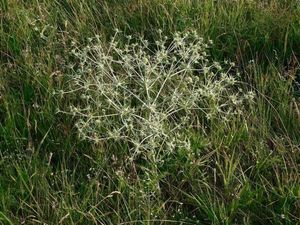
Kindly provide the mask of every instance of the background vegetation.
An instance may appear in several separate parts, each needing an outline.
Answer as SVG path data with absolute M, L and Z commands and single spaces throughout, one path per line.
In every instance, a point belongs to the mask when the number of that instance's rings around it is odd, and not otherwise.
M 299 61 L 300 51 L 300 2 L 296 0 L 172 0 L 84 0 L 80 1 L 62 0 L 0 0 L 0 25 L 0 224 L 229 224 L 298 224 L 300 220 L 300 151 Z M 222 125 L 219 120 L 210 124 L 209 132 L 205 137 L 195 132 L 191 136 L 194 154 L 189 155 L 183 150 L 169 156 L 168 161 L 161 167 L 141 162 L 126 163 L 127 153 L 121 146 L 110 148 L 79 140 L 72 117 L 56 112 L 57 108 L 67 106 L 69 100 L 52 95 L 54 91 L 63 87 L 68 63 L 72 61 L 72 41 L 84 46 L 89 38 L 98 34 L 109 40 L 116 28 L 136 37 L 140 35 L 151 41 L 155 39 L 159 28 L 167 35 L 180 31 L 195 30 L 206 39 L 212 39 L 215 43 L 211 51 L 212 57 L 217 60 L 229 59 L 237 63 L 243 82 L 257 92 L 256 106 L 249 111 L 245 121 L 234 120 Z M 160 192 L 150 196 L 145 193 L 158 183 Z M 145 176 L 138 171 L 146 171 Z

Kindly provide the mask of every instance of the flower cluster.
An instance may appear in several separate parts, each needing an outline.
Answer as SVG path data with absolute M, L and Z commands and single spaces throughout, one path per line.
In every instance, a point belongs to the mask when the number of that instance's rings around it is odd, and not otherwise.
M 228 62 L 213 62 L 208 54 L 212 41 L 205 42 L 196 32 L 175 33 L 172 38 L 164 37 L 159 32 L 159 40 L 153 43 L 141 38 L 135 41 L 129 36 L 125 37 L 117 31 L 109 44 L 102 43 L 100 36 L 90 39 L 89 45 L 83 48 L 74 47 L 73 53 L 78 62 L 73 68 L 67 88 L 60 93 L 64 95 L 73 95 L 78 97 L 77 101 L 70 104 L 70 110 L 64 112 L 69 113 L 77 118 L 76 126 L 81 137 L 96 143 L 111 140 L 126 144 L 132 152 L 132 160 L 141 155 L 158 163 L 164 155 L 169 154 L 179 148 L 191 149 L 187 130 L 193 129 L 196 123 L 199 128 L 199 118 L 209 119 L 218 118 L 227 120 L 241 112 L 245 101 L 253 100 L 254 96 L 252 92 L 245 94 L 241 91 L 237 91 L 237 75 L 234 71 L 234 63 Z

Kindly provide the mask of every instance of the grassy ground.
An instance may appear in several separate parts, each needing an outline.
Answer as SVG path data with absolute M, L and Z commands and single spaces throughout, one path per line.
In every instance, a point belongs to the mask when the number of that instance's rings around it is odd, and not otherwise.
M 109 0 L 105 1 L 95 0 L 72 1 L 68 0 L 0 0 L 0 25 L 0 224 L 229 224 L 300 224 L 300 116 L 299 109 L 300 83 L 299 67 L 300 45 L 300 2 L 296 0 L 242 0 L 238 1 L 188 0 Z M 212 57 L 217 60 L 229 59 L 236 62 L 245 86 L 249 86 L 257 93 L 256 104 L 243 119 L 237 118 L 225 124 L 215 120 L 209 124 L 209 131 L 205 136 L 193 131 L 191 138 L 194 154 L 190 155 L 183 150 L 169 156 L 163 166 L 150 165 L 145 162 L 126 162 L 129 153 L 121 146 L 109 147 L 80 140 L 74 127 L 74 118 L 56 112 L 58 107 L 65 108 L 70 100 L 59 98 L 51 93 L 64 86 L 68 63 L 73 60 L 70 54 L 72 42 L 84 45 L 89 37 L 99 34 L 108 40 L 114 32 L 114 27 L 134 36 L 142 35 L 150 41 L 156 39 L 158 29 L 168 36 L 176 31 L 196 30 L 206 39 L 212 39 L 215 43 L 211 51 Z

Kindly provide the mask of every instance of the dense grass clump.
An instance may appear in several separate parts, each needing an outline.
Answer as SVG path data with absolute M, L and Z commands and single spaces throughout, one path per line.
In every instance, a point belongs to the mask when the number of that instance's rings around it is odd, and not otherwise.
M 300 45 L 300 2 L 296 0 L 195 1 L 191 0 L 109 0 L 105 1 L 89 0 L 78 1 L 60 0 L 27 1 L 23 0 L 1 0 L 0 6 L 0 224 L 292 224 L 300 224 L 300 99 L 300 78 L 299 67 Z

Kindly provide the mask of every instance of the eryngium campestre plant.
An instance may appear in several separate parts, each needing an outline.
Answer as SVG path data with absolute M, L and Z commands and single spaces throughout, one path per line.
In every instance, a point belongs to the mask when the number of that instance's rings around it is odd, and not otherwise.
M 219 119 L 221 123 L 241 114 L 245 105 L 252 100 L 254 96 L 252 92 L 244 92 L 237 88 L 237 74 L 233 68 L 235 64 L 226 62 L 221 63 L 211 61 L 208 51 L 212 42 L 206 43 L 196 32 L 176 33 L 171 38 L 163 37 L 159 32 L 158 39 L 155 43 L 150 43 L 141 37 L 138 41 L 132 41 L 130 36 L 125 37 L 117 31 L 108 45 L 102 42 L 99 36 L 89 40 L 90 44 L 83 48 L 74 47 L 73 54 L 79 63 L 70 76 L 67 88 L 60 92 L 64 95 L 74 95 L 81 99 L 70 105 L 69 111 L 62 111 L 71 114 L 77 118 L 76 124 L 80 137 L 96 143 L 103 142 L 110 144 L 110 140 L 122 143 L 130 149 L 132 160 L 139 155 L 152 161 L 159 162 L 167 155 L 179 148 L 191 149 L 188 133 L 192 128 L 205 129 L 201 121 Z M 222 65 L 228 67 L 223 69 Z

